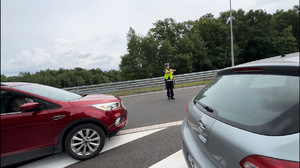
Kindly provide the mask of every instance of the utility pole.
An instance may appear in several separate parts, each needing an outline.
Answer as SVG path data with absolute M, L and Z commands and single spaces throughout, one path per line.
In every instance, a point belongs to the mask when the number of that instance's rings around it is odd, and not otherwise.
M 232 23 L 232 15 L 231 4 L 231 0 L 230 1 L 230 23 L 231 37 L 231 52 L 232 66 L 234 66 L 234 58 L 233 43 L 233 38 Z

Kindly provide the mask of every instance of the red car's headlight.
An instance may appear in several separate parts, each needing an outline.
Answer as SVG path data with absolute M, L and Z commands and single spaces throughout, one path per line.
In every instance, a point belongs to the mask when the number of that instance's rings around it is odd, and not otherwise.
M 113 102 L 111 103 L 107 103 L 92 105 L 92 106 L 98 109 L 100 109 L 106 111 L 111 111 L 120 107 L 120 103 L 118 102 Z

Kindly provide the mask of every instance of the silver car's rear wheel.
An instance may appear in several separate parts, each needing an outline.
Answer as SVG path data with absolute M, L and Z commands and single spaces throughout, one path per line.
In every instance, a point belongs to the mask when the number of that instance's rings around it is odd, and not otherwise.
M 104 133 L 103 132 L 101 128 L 92 124 L 85 124 L 75 128 L 69 133 L 67 138 L 66 141 L 66 149 L 70 156 L 76 159 L 83 160 L 88 159 L 95 156 L 96 155 L 101 151 L 104 145 L 105 139 Z

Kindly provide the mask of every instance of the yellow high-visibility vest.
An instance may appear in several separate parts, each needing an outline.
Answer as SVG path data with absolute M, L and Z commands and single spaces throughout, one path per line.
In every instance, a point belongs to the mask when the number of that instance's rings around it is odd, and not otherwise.
M 173 72 L 170 73 L 165 73 L 165 76 L 164 76 L 166 80 L 171 79 L 172 81 L 174 77 L 173 76 Z M 172 71 L 172 69 L 168 70 L 169 69 L 165 69 L 166 71 L 167 72 Z

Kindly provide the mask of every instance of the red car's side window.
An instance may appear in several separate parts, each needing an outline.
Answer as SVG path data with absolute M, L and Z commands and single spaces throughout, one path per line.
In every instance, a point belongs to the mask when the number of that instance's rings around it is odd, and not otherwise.
M 26 103 L 33 102 L 33 99 L 29 97 L 24 96 L 19 94 L 5 91 L 1 91 L 1 114 L 5 113 L 18 112 L 20 111 L 20 106 Z

